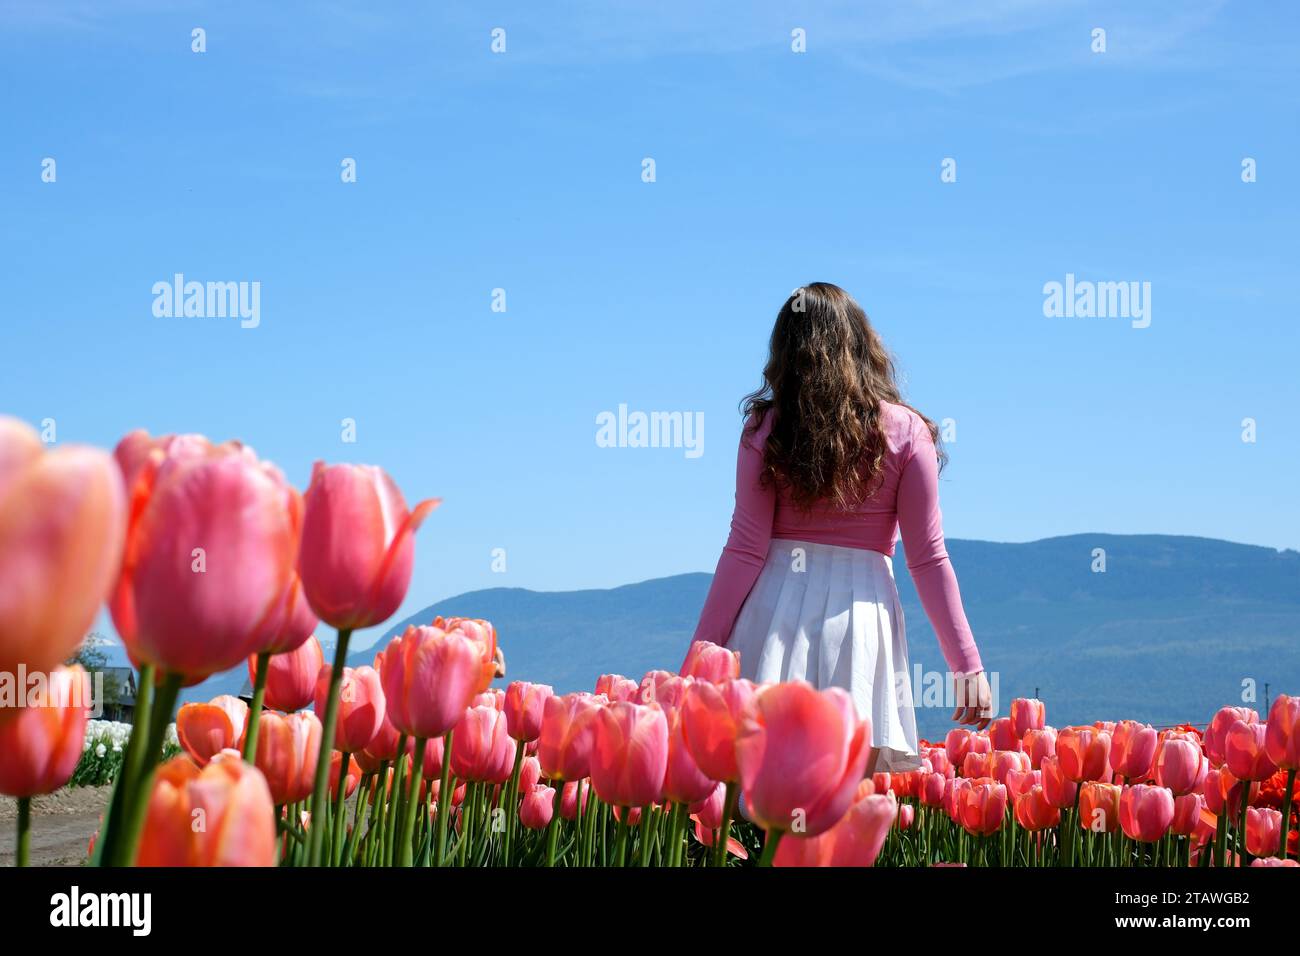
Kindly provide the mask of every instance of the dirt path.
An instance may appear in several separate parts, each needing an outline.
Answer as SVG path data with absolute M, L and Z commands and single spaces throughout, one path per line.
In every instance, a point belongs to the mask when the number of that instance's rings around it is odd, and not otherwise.
M 32 805 L 31 838 L 31 864 L 47 866 L 78 866 L 84 862 L 90 837 L 96 830 L 112 789 L 106 786 L 65 788 L 53 794 L 34 798 Z M 13 866 L 15 861 L 16 817 L 16 800 L 0 796 L 0 866 Z

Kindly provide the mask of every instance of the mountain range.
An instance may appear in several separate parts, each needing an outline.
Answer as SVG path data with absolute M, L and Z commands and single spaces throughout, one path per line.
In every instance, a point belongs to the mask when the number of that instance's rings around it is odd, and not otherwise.
M 1264 709 L 1266 694 L 1300 693 L 1300 553 L 1194 537 L 1147 535 L 1082 534 L 1024 543 L 949 540 L 948 549 L 959 579 L 964 603 L 1003 713 L 1012 697 L 1036 695 L 1047 702 L 1048 721 L 1054 725 L 1131 718 L 1159 725 L 1206 722 L 1218 707 L 1232 703 Z M 712 579 L 709 574 L 693 572 L 606 589 L 549 592 L 494 587 L 445 599 L 391 626 L 380 639 L 349 655 L 349 664 L 372 663 L 375 651 L 411 623 L 427 623 L 436 615 L 486 618 L 495 624 L 507 658 L 508 678 L 551 684 L 558 691 L 591 689 L 600 673 L 618 673 L 637 678 L 651 668 L 678 670 Z M 914 667 L 929 675 L 946 670 L 932 631 L 919 604 L 900 548 L 895 565 Z M 247 676 L 239 670 L 216 676 L 185 693 L 186 699 L 206 699 L 218 693 L 238 693 Z M 951 725 L 946 707 L 917 707 L 921 735 L 938 739 Z

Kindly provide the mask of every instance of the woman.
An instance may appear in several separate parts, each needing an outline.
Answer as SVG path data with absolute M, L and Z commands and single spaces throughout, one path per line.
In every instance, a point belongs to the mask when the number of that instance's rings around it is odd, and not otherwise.
M 903 771 L 920 766 L 904 624 L 892 567 L 895 534 L 900 528 L 909 570 L 955 679 L 956 721 L 984 728 L 989 724 L 991 695 L 944 544 L 936 485 L 941 460 L 935 424 L 901 401 L 892 360 L 861 307 L 843 290 L 829 283 L 815 283 L 794 292 L 779 313 L 771 337 L 763 387 L 748 397 L 738 458 L 736 502 L 729 535 L 694 637 L 739 651 L 742 676 L 761 682 L 804 679 L 819 687 L 838 686 L 850 691 L 860 716 L 872 721 L 873 771 Z

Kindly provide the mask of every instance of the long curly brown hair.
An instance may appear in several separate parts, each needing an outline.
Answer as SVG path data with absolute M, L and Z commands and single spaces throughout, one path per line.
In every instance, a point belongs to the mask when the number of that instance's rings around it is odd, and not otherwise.
M 833 284 L 817 282 L 795 290 L 780 309 L 771 336 L 769 357 L 763 373 L 764 385 L 744 399 L 742 408 L 752 434 L 769 414 L 775 415 L 764 451 L 763 483 L 786 490 L 795 506 L 805 510 L 819 503 L 850 511 L 872 494 L 880 477 L 888 445 L 881 424 L 881 401 L 903 405 L 897 384 L 894 362 L 863 310 L 846 291 Z M 941 466 L 946 459 L 939 445 L 938 429 L 932 421 L 921 414 L 934 439 Z

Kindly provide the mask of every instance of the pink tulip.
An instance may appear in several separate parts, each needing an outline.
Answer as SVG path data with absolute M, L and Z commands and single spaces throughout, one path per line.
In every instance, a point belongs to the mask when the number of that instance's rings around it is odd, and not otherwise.
M 755 685 L 746 680 L 740 679 L 718 685 L 696 680 L 686 689 L 679 709 L 683 720 L 683 734 L 687 748 L 702 772 L 712 779 L 725 782 L 734 782 L 741 776 L 737 764 L 736 743 L 741 724 L 754 705 L 756 694 Z
M 1063 770 L 1058 756 L 1052 755 L 1043 759 L 1041 765 L 1042 782 L 1046 799 L 1056 808 L 1063 809 L 1075 806 L 1078 784 L 1067 778 Z
M 1175 816 L 1175 804 L 1173 792 L 1163 787 L 1138 784 L 1124 789 L 1120 797 L 1119 812 L 1119 822 L 1125 834 L 1132 839 L 1142 842 L 1153 842 L 1166 835 Z
M 549 685 L 535 684 L 522 681 L 514 681 L 508 686 L 505 696 L 504 707 L 510 736 L 518 741 L 534 741 L 540 736 L 546 699 L 554 695 L 554 691 Z
M 127 503 L 120 476 L 110 456 L 99 450 L 70 445 L 47 452 L 36 432 L 23 422 L 0 415 L 0 673 L 15 675 L 21 663 L 31 672 L 48 672 L 72 655 L 83 640 L 118 571 L 123 548 Z M 13 717 L 15 708 L 0 706 L 0 723 Z
M 1007 774 L 1014 771 L 1027 772 L 1032 772 L 1031 762 L 1027 754 L 1019 751 L 999 751 L 993 751 L 989 763 L 990 771 L 989 775 L 1001 783 L 1006 783 Z
M 596 720 L 601 708 L 595 697 L 580 692 L 550 697 L 545 702 L 541 734 L 539 738 L 537 755 L 544 775 L 551 780 L 574 780 L 589 776 Z
M 469 707 L 452 734 L 451 770 L 458 779 L 475 782 L 504 783 L 512 774 L 517 745 L 507 732 L 507 720 L 504 714 L 490 706 Z
M 1021 739 L 1023 735 L 1017 734 L 1011 718 L 997 718 L 991 724 L 987 730 L 995 751 L 1020 751 L 1022 747 Z
M 1191 836 L 1197 832 L 1205 802 L 1204 797 L 1197 793 L 1188 793 L 1174 797 L 1174 814 L 1170 826 L 1170 832 L 1180 836 Z
M 1042 760 L 1046 757 L 1055 755 L 1056 749 L 1056 731 L 1052 727 L 1027 731 L 1022 741 L 1022 746 L 1024 750 L 1030 757 L 1032 769 L 1041 769 Z
M 682 717 L 679 711 L 667 713 L 668 727 L 668 755 L 661 799 L 666 802 L 692 804 L 708 797 L 715 790 L 715 782 L 699 768 L 686 745 Z
M 956 767 L 962 766 L 966 756 L 970 749 L 970 743 L 972 736 L 972 732 L 962 728 L 950 729 L 945 738 L 945 752 L 950 764 Z
M 1223 749 L 1224 763 L 1235 777 L 1242 780 L 1257 781 L 1266 779 L 1276 773 L 1277 768 L 1269 758 L 1265 746 L 1266 726 L 1258 723 L 1249 723 L 1239 720 L 1230 726 L 1224 738 Z
M 179 436 L 155 440 L 142 460 L 134 458 L 139 443 L 152 441 L 136 434 L 119 445 L 119 455 L 132 503 L 123 562 L 111 603 L 112 619 L 133 661 L 194 680 L 230 668 L 275 641 L 287 624 L 295 592 L 294 562 L 299 546 L 301 500 L 276 468 L 258 460 L 253 451 L 234 441 L 214 446 L 201 436 Z
M 1258 724 L 1258 714 L 1253 710 L 1243 707 L 1223 707 L 1215 714 L 1207 728 L 1203 740 L 1204 751 L 1212 766 L 1218 768 L 1225 763 L 1225 745 L 1227 733 L 1234 723 L 1241 721 L 1248 724 Z
M 445 631 L 438 627 L 412 625 L 398 638 L 394 638 L 383 652 L 381 671 L 390 720 L 399 731 L 413 737 L 426 739 L 440 737 L 458 724 L 476 693 L 481 675 L 481 647 L 459 629 Z
M 1278 768 L 1291 771 L 1300 768 L 1300 696 L 1279 695 L 1270 709 L 1267 721 L 1265 737 L 1265 749 L 1268 757 Z
M 605 674 L 599 677 L 596 684 L 595 692 L 598 696 L 602 694 L 612 701 L 622 701 L 635 702 L 639 695 L 640 687 L 638 683 L 621 675 Z
M 1282 815 L 1279 811 L 1271 808 L 1248 807 L 1246 813 L 1246 848 L 1248 853 L 1254 856 L 1272 856 L 1278 852 L 1280 843 Z
M 26 694 L 25 705 L 11 709 L 10 719 L 0 722 L 0 793 L 13 797 L 25 798 L 53 792 L 66 784 L 71 777 L 82 755 L 88 709 L 92 701 L 89 677 L 80 665 L 56 667 L 46 678 L 43 692 L 36 697 Z M 0 460 L 0 480 L 3 480 L 4 461 Z M 4 425 L 4 419 L 0 419 L 0 430 Z
M 1252 861 L 1250 866 L 1255 867 L 1274 867 L 1295 868 L 1300 867 L 1300 862 L 1293 859 L 1283 859 L 1275 857 L 1262 857 Z
M 1007 786 L 1009 799 L 1013 804 L 1019 796 L 1035 786 L 1041 786 L 1041 771 L 1010 769 L 1000 782 Z
M 549 825 L 553 815 L 555 790 L 551 787 L 539 785 L 526 792 L 523 797 L 519 809 L 519 817 L 521 822 L 526 828 L 534 830 L 545 830 Z
M 205 766 L 217 753 L 237 746 L 243 735 L 247 719 L 248 707 L 240 698 L 221 694 L 209 703 L 188 703 L 181 706 L 176 714 L 176 731 L 179 744 L 201 768 Z
M 440 781 L 445 753 L 445 737 L 434 737 L 426 740 L 421 769 L 422 778 L 427 781 Z M 413 762 L 416 746 L 415 739 L 407 738 L 406 754 Z
M 690 677 L 711 683 L 720 684 L 740 677 L 740 662 L 738 654 L 720 645 L 705 641 L 692 642 L 680 672 L 682 677 Z
M 561 815 L 564 820 L 574 821 L 577 817 L 580 792 L 583 811 L 585 814 L 590 794 L 590 786 L 587 779 L 577 781 L 570 781 L 564 784 L 561 799 Z
M 1161 737 L 1154 760 L 1154 777 L 1157 784 L 1168 788 L 1177 796 L 1188 794 L 1199 788 L 1208 770 L 1208 763 L 1197 740 L 1189 736 L 1171 734 Z
M 292 650 L 275 654 L 268 658 L 264 702 L 266 707 L 292 713 L 313 703 L 317 678 L 324 664 L 323 652 L 320 644 L 314 635 L 310 635 L 298 647 Z M 250 684 L 256 682 L 257 654 L 248 659 Z
M 1003 824 L 1008 798 L 1007 787 L 986 778 L 972 781 L 957 792 L 955 805 L 960 825 L 973 835 L 986 836 L 997 831 Z
M 720 828 L 725 807 L 725 784 L 719 783 L 708 797 L 689 806 L 690 815 L 693 819 L 697 819 L 706 829 L 715 830 Z
M 648 806 L 658 799 L 664 784 L 668 755 L 668 724 L 663 710 L 655 705 L 643 705 L 615 701 L 599 711 L 596 721 L 590 764 L 590 774 L 593 787 L 602 801 L 619 806 Z
M 413 533 L 440 501 L 434 499 L 422 501 L 409 511 L 397 484 L 379 467 L 343 464 L 327 466 L 317 461 L 306 496 L 298 570 L 308 602 L 321 621 L 341 630 L 354 630 L 374 626 L 391 617 L 407 594 L 414 558 Z
M 915 808 L 910 804 L 903 804 L 898 807 L 897 814 L 897 826 L 900 831 L 910 830 L 915 820 Z
M 686 689 L 694 680 L 693 678 L 684 678 L 666 671 L 657 670 L 648 672 L 642 679 L 634 702 L 645 704 L 657 704 L 667 712 L 675 710 L 679 707 Z
M 901 811 L 893 796 L 871 793 L 869 788 L 862 788 L 843 817 L 825 832 L 811 837 L 785 836 L 777 848 L 772 865 L 778 867 L 869 867 L 873 865 L 896 817 Z
M 385 717 L 386 701 L 379 675 L 374 668 L 364 665 L 356 668 L 345 667 L 340 685 L 338 714 L 333 745 L 335 749 L 350 754 L 364 749 L 379 733 Z M 323 722 L 330 689 L 332 668 L 322 667 L 317 678 L 314 706 L 316 714 Z
M 432 627 L 449 632 L 456 631 L 468 637 L 479 649 L 479 670 L 475 693 L 491 693 L 496 695 L 502 692 L 488 689 L 497 672 L 498 664 L 498 643 L 495 628 L 489 621 L 460 617 L 444 618 L 438 615 L 431 623 Z M 498 699 L 495 704 L 499 710 L 502 702 Z
M 747 816 L 767 831 L 797 829 L 811 837 L 834 827 L 852 803 L 858 782 L 862 780 L 871 749 L 870 724 L 857 718 L 852 699 L 841 687 L 818 691 L 804 681 L 767 685 L 756 694 L 752 707 L 744 714 L 735 745 L 736 761 L 740 774 Z
M 542 775 L 540 763 L 535 756 L 525 756 L 521 762 L 520 777 L 520 793 L 536 785 L 540 782 Z
M 942 774 L 933 772 L 921 775 L 920 797 L 921 803 L 928 807 L 938 807 L 942 805 L 946 782 L 946 777 Z
M 1112 735 L 1109 762 L 1114 772 L 1129 782 L 1141 782 L 1149 779 L 1158 742 L 1157 732 L 1148 725 L 1130 720 L 1118 722 Z
M 1017 698 L 1012 700 L 1010 710 L 1010 716 L 1014 735 L 1021 740 L 1031 731 L 1045 729 L 1045 705 L 1041 700 L 1035 699 Z

